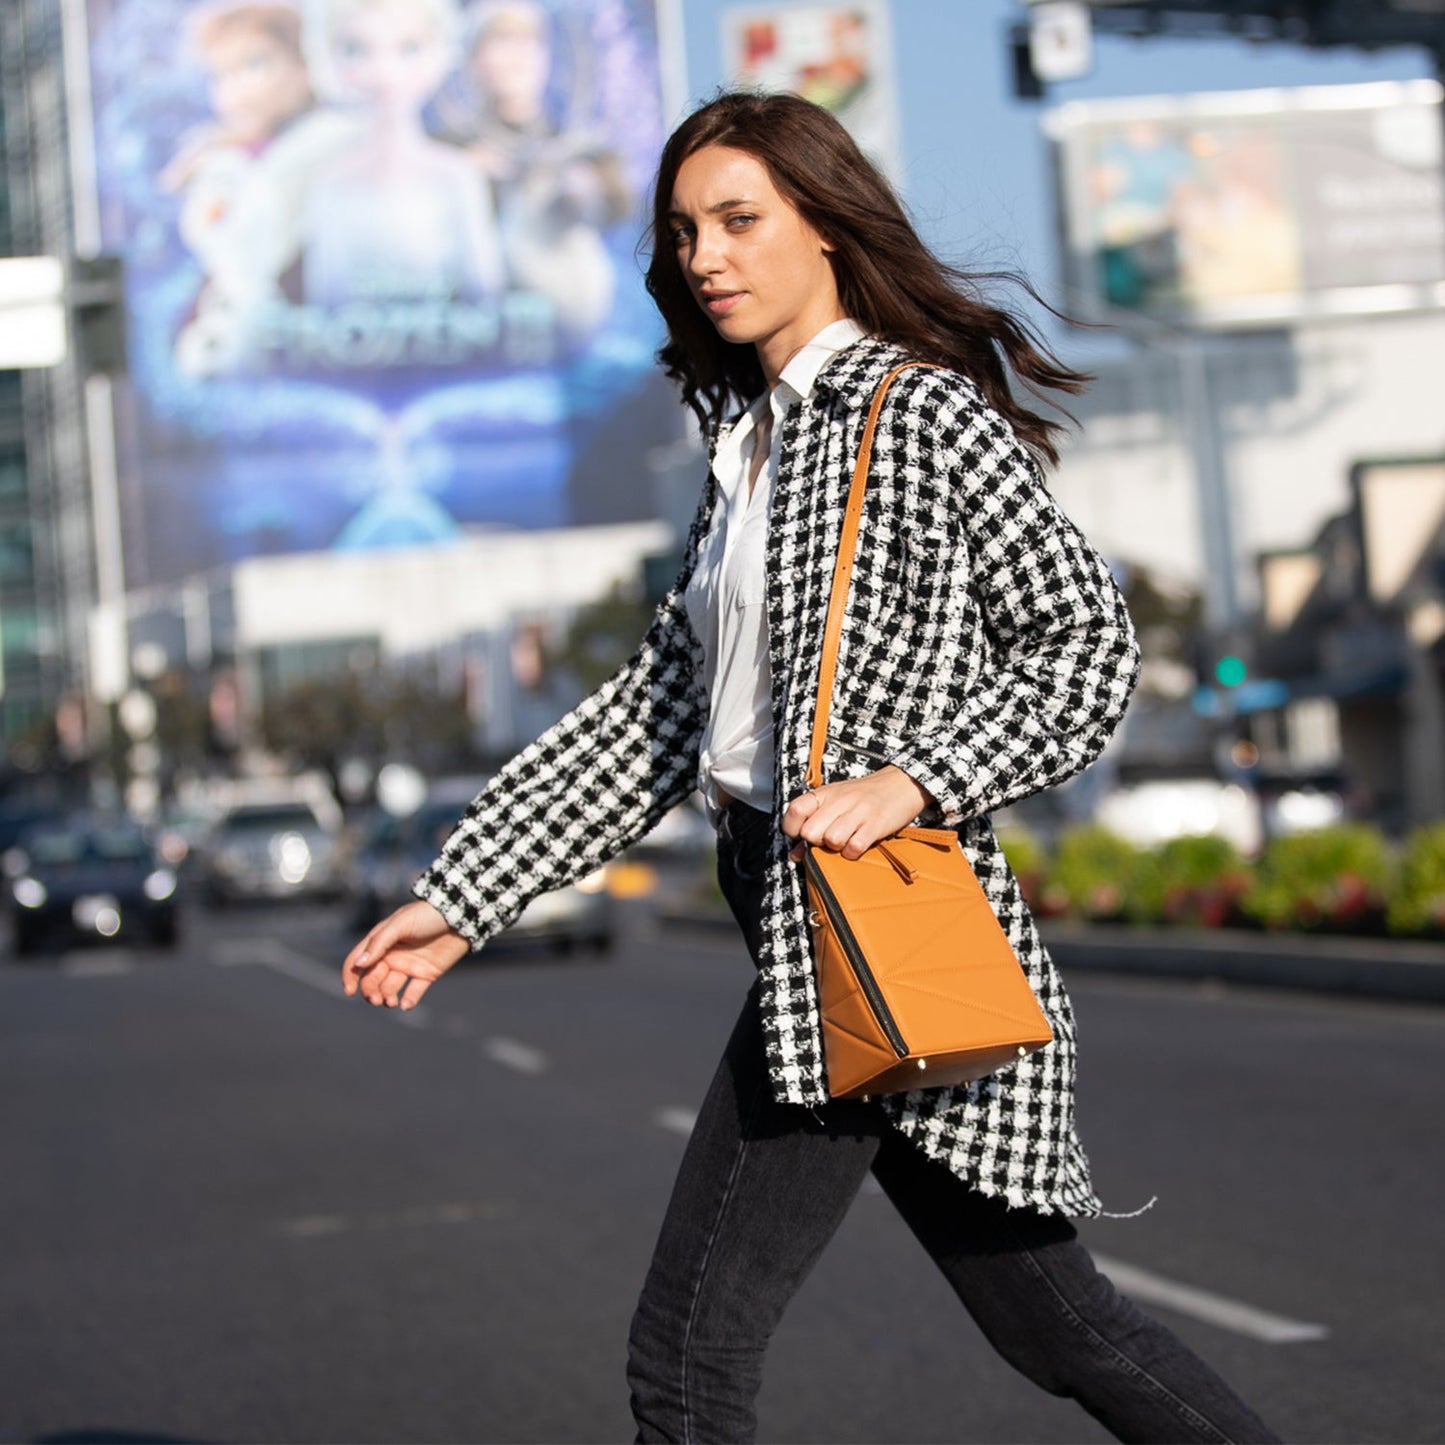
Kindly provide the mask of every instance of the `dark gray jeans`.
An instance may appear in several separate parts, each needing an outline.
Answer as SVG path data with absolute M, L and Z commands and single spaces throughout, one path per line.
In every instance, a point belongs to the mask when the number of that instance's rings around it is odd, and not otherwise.
M 739 1018 L 691 1135 L 631 1330 L 629 1376 L 639 1441 L 744 1442 L 756 1439 L 755 1405 L 768 1341 L 788 1304 L 842 1220 L 870 1170 L 998 1353 L 1049 1393 L 1074 1399 L 1122 1441 L 1272 1441 L 1277 1439 L 1217 1375 L 1168 1330 L 1140 1312 L 1099 1273 L 1066 1218 L 1010 1208 L 976 1193 L 893 1131 L 876 1104 L 842 1099 L 814 1109 L 775 1103 L 768 1088 L 754 985 Z M 719 881 L 756 958 L 764 862 L 772 820 L 735 803 L 725 813 L 719 846 Z

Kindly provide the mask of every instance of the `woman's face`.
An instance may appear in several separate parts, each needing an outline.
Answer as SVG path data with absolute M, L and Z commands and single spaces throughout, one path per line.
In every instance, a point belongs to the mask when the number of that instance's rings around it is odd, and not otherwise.
M 362 6 L 336 27 L 332 48 L 332 61 L 338 82 L 347 96 L 382 111 L 405 113 L 418 111 L 440 86 L 448 70 L 449 57 L 428 6 L 412 6 L 399 0 L 386 0 L 382 3 Z
M 771 385 L 789 358 L 826 326 L 843 316 L 829 254 L 832 248 L 775 188 L 764 164 L 744 151 L 711 145 L 692 154 L 679 168 L 671 199 L 669 228 L 677 259 L 698 303 L 726 341 L 754 345 Z

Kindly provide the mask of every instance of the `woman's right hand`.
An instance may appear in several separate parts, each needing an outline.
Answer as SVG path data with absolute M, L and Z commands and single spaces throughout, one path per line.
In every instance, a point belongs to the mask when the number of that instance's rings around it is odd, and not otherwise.
M 402 906 L 370 930 L 348 955 L 342 966 L 342 982 L 347 997 L 359 991 L 372 1005 L 413 1009 L 431 985 L 469 951 L 469 944 L 430 903 L 420 900 Z

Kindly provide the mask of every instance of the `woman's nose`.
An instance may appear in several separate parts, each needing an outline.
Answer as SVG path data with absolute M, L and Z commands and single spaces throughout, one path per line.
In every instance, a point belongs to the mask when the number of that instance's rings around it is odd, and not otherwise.
M 722 250 L 716 238 L 700 231 L 692 248 L 689 260 L 689 269 L 696 275 L 701 277 L 715 274 L 722 269 L 723 261 Z

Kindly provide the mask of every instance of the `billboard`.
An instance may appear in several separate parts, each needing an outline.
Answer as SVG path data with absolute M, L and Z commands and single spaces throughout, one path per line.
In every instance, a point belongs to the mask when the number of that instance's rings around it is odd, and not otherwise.
M 655 0 L 85 0 L 101 244 L 124 257 L 131 374 L 115 423 L 128 588 L 174 580 L 215 564 L 264 553 L 429 542 L 486 524 L 533 528 L 651 516 L 655 507 L 642 455 L 676 433 L 675 407 L 654 378 L 659 324 L 642 287 L 636 245 L 664 128 Z
M 896 98 L 887 7 L 883 0 L 856 0 L 852 3 L 811 3 L 739 7 L 725 11 L 722 22 L 723 69 L 733 87 L 795 93 L 831 111 L 847 128 L 861 149 L 897 184 L 900 168 Z
M 1283 324 L 1313 316 L 1428 308 L 1445 304 L 1445 194 L 1442 190 L 1441 87 L 1434 81 L 1278 90 L 1065 105 L 1043 122 L 1055 145 L 1069 306 L 1096 311 L 1121 308 L 1141 311 L 1163 321 L 1221 327 Z

